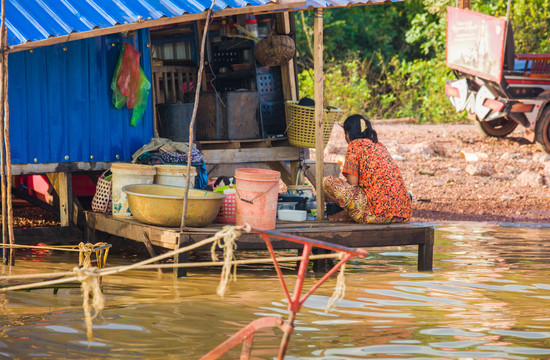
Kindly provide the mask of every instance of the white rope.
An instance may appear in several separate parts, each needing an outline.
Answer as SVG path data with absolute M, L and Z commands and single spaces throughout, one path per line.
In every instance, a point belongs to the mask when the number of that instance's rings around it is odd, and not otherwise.
M 224 226 L 219 234 L 224 236 L 218 237 L 213 243 L 211 247 L 211 257 L 213 262 L 217 262 L 218 258 L 215 251 L 217 247 L 223 250 L 223 259 L 224 257 L 220 278 L 220 282 L 217 288 L 217 294 L 223 298 L 227 285 L 231 281 L 236 281 L 237 277 L 237 264 L 232 265 L 236 260 L 234 253 L 237 247 L 235 240 L 242 235 L 242 230 L 232 226 Z
M 220 261 L 218 262 L 203 262 L 181 263 L 175 264 L 171 263 L 167 264 L 154 264 L 142 265 L 132 268 L 136 270 L 151 269 L 170 269 L 182 267 L 188 268 L 203 267 L 222 266 L 226 262 Z M 64 272 L 59 272 L 36 274 L 22 274 L 16 275 L 0 276 L 0 281 L 8 280 L 25 279 L 45 278 L 67 276 L 75 275 L 72 271 L 66 271 Z M 240 265 L 259 264 L 274 263 L 272 258 L 255 259 L 248 259 L 232 261 L 230 265 Z M 321 254 L 319 255 L 310 255 L 309 259 L 312 260 L 320 259 L 337 258 L 340 254 Z M 276 257 L 277 262 L 290 262 L 303 260 L 302 256 L 295 256 L 291 257 Z M 119 266 L 115 267 L 105 268 L 100 271 L 108 271 L 125 267 L 126 266 Z M 7 288 L 0 288 L 0 291 L 14 290 L 16 289 Z M 106 275 L 104 272 L 101 272 L 102 277 Z M 63 282 L 68 279 L 61 279 L 62 281 L 56 283 Z M 40 285 L 33 284 L 35 287 Z M 23 285 L 28 288 L 31 286 Z M 19 289 L 24 289 L 20 287 Z
M 345 279 L 345 272 L 347 261 L 341 265 L 336 284 L 333 294 L 329 300 L 325 309 L 325 313 L 326 313 L 334 309 L 336 303 L 339 304 L 344 297 L 346 288 Z M 344 252 L 340 252 L 339 257 L 340 260 L 344 258 L 345 254 Z
M 94 267 L 90 269 L 86 268 L 75 267 L 73 270 L 76 274 L 77 279 L 81 282 L 81 289 L 83 297 L 83 307 L 85 319 L 86 331 L 88 341 L 92 341 L 93 337 L 92 322 L 104 308 L 104 297 L 101 291 L 99 278 L 100 276 L 99 269 Z M 92 302 L 90 305 L 90 294 L 92 297 Z

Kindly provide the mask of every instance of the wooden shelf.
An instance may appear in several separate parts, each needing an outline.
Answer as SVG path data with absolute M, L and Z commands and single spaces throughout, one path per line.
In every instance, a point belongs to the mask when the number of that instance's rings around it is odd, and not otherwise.
M 232 149 L 255 148 L 268 148 L 280 146 L 285 146 L 289 145 L 287 136 L 280 138 L 251 139 L 229 140 L 217 140 L 197 141 L 198 144 L 200 144 L 203 150 L 212 149 Z

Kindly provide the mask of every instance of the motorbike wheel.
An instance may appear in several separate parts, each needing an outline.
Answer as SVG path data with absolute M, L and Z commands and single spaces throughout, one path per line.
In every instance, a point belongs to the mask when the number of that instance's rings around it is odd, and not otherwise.
M 550 154 L 550 104 L 544 110 L 541 115 L 536 124 L 535 131 L 535 140 L 541 149 Z
M 483 134 L 490 137 L 504 137 L 508 135 L 514 131 L 518 125 L 518 123 L 512 120 L 505 117 L 500 118 L 488 121 L 481 121 L 477 119 L 474 121 Z

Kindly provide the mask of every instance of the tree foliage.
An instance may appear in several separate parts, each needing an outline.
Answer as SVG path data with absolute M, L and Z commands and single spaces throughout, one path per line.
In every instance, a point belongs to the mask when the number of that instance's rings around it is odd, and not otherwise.
M 390 117 L 415 117 L 422 121 L 440 122 L 465 120 L 465 114 L 456 114 L 445 97 L 443 89 L 446 79 L 452 79 L 452 73 L 445 65 L 446 10 L 448 6 L 456 6 L 456 0 L 411 0 L 397 3 L 373 6 L 361 6 L 326 10 L 324 18 L 325 97 L 330 105 L 340 106 L 351 112 L 362 112 L 373 118 Z M 550 0 L 513 0 L 510 16 L 515 32 L 515 45 L 517 53 L 550 53 Z M 312 66 L 313 16 L 311 11 L 296 13 L 297 43 L 299 54 L 301 96 L 312 95 L 312 83 L 309 71 Z M 508 0 L 473 0 L 471 10 L 495 16 L 506 17 Z

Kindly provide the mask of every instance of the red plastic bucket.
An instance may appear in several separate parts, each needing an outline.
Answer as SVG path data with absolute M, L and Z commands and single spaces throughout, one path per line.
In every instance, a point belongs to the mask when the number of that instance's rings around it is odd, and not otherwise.
M 251 226 L 268 230 L 275 229 L 278 193 L 278 188 L 280 176 L 280 172 L 271 170 L 248 168 L 235 169 L 236 189 L 236 214 L 235 221 L 236 225 L 243 225 L 247 223 Z

